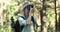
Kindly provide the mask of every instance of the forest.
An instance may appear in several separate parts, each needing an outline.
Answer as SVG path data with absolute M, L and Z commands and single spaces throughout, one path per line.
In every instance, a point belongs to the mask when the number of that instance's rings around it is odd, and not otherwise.
M 26 2 L 33 3 L 35 5 L 36 9 L 36 12 L 35 10 L 34 14 L 37 18 L 37 22 L 39 26 L 40 25 L 39 27 L 35 26 L 35 32 L 60 32 L 60 0 L 0 0 L 0 32 L 14 32 L 14 30 L 15 29 L 11 28 L 11 17 L 13 16 L 14 17 L 14 21 L 16 21 L 19 16 L 24 16 L 22 15 L 23 13 L 22 9 L 25 8 L 23 6 L 25 5 L 22 5 Z

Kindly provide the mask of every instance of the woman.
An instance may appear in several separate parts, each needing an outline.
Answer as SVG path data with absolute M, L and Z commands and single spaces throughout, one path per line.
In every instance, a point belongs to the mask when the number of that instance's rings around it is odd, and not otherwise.
M 33 25 L 38 23 L 36 23 L 36 18 L 31 14 L 33 9 L 34 9 L 34 5 L 32 4 L 25 4 L 25 6 L 23 10 L 24 14 L 23 12 L 24 16 L 23 17 L 25 18 L 19 17 L 18 18 L 18 19 L 20 26 L 24 26 L 22 30 L 22 32 L 35 32 L 34 29 Z

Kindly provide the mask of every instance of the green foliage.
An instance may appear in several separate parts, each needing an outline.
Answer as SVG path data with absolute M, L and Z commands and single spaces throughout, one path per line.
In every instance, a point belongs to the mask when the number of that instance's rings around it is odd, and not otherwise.
M 46 15 L 47 13 L 47 19 L 50 21 L 54 21 L 51 19 L 55 19 L 55 13 L 54 9 L 48 9 Z
M 9 3 L 9 4 L 7 4 L 5 3 L 7 5 L 8 5 L 6 8 L 8 9 L 7 9 L 3 11 L 4 12 L 4 21 L 3 22 L 6 22 L 3 26 L 0 26 L 0 32 L 12 32 L 12 29 L 11 29 L 11 22 L 10 20 L 12 15 L 13 16 L 15 20 L 15 22 L 18 16 L 23 15 L 21 14 L 22 12 L 21 12 L 21 8 L 23 8 L 23 4 L 26 0 L 11 0 Z M 54 6 L 54 0 L 46 0 L 46 2 L 45 5 L 49 5 L 49 7 L 47 7 L 46 14 L 48 15 L 46 16 L 47 18 L 46 17 L 47 20 L 46 23 L 49 23 L 49 24 L 47 24 L 49 26 L 47 27 L 48 32 L 54 32 L 54 29 L 55 27 L 52 27 L 52 25 L 54 25 L 54 24 L 51 24 L 52 22 L 55 22 L 55 8 L 54 7 L 56 7 Z M 42 9 L 42 5 L 43 5 L 43 0 L 27 0 L 28 1 L 34 4 L 36 7 L 37 8 L 37 11 L 35 11 L 35 13 L 34 13 L 35 15 L 40 16 L 40 9 Z M 20 8 L 19 9 L 17 9 L 19 5 Z M 35 30 L 38 31 L 38 29 Z M 60 11 L 60 9 L 58 11 Z M 39 28 L 41 28 L 41 26 Z M 40 31 L 41 29 L 39 29 Z M 60 3 L 59 3 L 60 4 Z M 16 10 L 17 9 L 17 10 Z M 19 9 L 20 9 L 20 10 Z M 19 10 L 19 11 L 18 10 Z M 20 12 L 21 12 L 21 13 Z M 39 17 L 38 17 L 39 18 Z M 40 18 L 41 18 L 41 17 Z M 8 25 L 7 24 L 8 24 Z M 46 25 L 45 25 L 46 26 Z M 10 31 L 11 30 L 11 31 Z M 14 32 L 14 31 L 13 32 Z

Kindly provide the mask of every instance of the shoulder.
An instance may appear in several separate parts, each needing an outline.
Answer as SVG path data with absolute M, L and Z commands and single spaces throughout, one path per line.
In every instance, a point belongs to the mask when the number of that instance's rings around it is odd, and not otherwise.
M 23 20 L 25 18 L 23 16 L 19 16 L 18 19 L 19 20 Z
M 31 16 L 35 19 L 38 17 L 35 16 Z

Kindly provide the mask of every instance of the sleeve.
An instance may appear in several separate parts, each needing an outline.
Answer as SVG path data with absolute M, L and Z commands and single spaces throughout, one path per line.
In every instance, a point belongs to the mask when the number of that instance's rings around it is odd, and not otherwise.
M 34 17 L 35 22 L 38 28 L 39 26 L 41 25 L 37 23 L 37 17 Z
M 18 20 L 20 25 L 26 25 L 26 20 L 22 19 L 24 18 L 19 17 Z
M 38 27 L 37 21 L 37 17 L 35 16 L 33 16 L 34 20 L 34 22 Z
M 35 16 L 33 16 L 35 24 L 37 24 L 37 22 L 35 21 L 37 21 Z

